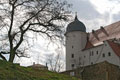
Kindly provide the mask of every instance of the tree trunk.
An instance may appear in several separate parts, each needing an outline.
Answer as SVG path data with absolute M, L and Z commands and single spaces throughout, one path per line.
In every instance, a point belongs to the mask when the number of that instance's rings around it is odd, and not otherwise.
M 15 51 L 14 50 L 10 50 L 10 53 L 9 62 L 12 62 L 13 63 L 15 56 Z

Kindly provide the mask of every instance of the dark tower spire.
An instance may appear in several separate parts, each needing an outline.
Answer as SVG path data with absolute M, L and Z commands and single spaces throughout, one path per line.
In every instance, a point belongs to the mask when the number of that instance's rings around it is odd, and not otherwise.
M 77 31 L 79 31 L 86 32 L 86 28 L 84 24 L 80 21 L 79 20 L 77 16 L 77 13 L 76 13 L 74 21 L 69 24 L 68 24 L 66 32 Z
M 76 11 L 75 14 L 75 20 L 78 20 L 77 13 Z

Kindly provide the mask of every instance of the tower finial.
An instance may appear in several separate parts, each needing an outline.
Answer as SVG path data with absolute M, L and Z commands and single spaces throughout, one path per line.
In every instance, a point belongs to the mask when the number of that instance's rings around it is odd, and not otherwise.
M 75 20 L 78 20 L 77 16 L 77 12 L 75 12 Z
M 75 12 L 76 17 L 77 16 L 77 12 Z

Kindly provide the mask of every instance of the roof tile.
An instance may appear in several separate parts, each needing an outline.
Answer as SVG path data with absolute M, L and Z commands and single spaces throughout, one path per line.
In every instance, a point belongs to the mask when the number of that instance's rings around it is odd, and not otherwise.
M 94 44 L 107 40 L 115 38 L 118 38 L 116 39 L 120 38 L 120 21 L 116 22 L 107 26 L 103 27 L 105 28 L 101 27 L 103 28 L 96 30 L 93 34 L 91 31 L 89 38 L 90 42 L 93 44 Z M 99 40 L 96 39 L 96 36 L 99 38 Z M 97 35 L 95 36 L 93 35 Z
M 92 43 L 88 40 L 84 49 L 82 50 L 84 50 L 94 47 Z

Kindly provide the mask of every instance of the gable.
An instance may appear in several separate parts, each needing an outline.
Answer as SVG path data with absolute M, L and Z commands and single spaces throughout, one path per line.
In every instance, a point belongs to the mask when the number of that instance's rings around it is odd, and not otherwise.
M 108 43 L 117 56 L 119 56 L 120 58 L 120 44 L 115 43 L 111 41 L 107 40 Z

